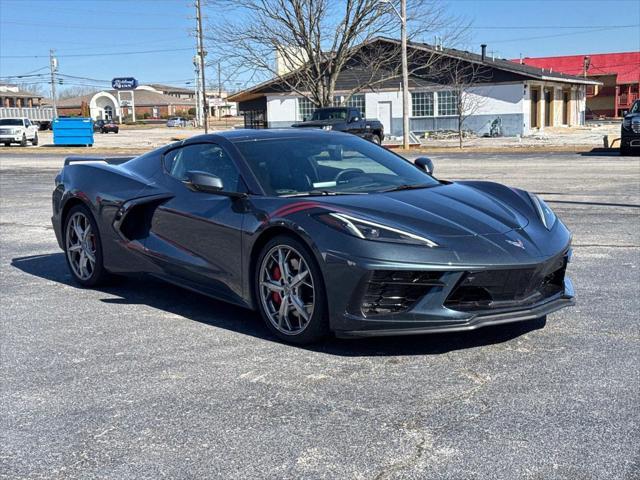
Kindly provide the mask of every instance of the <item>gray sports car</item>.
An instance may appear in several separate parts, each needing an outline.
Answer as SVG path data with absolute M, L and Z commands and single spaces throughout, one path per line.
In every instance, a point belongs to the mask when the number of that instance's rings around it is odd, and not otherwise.
M 134 158 L 68 158 L 57 178 L 53 198 L 53 226 L 73 277 L 81 286 L 96 286 L 112 274 L 145 273 L 234 304 L 259 310 L 269 329 L 280 339 L 297 343 L 314 342 L 331 332 L 342 337 L 407 334 L 470 330 L 483 326 L 534 319 L 574 303 L 573 287 L 564 272 L 571 257 L 571 234 L 542 199 L 532 193 L 490 182 L 473 181 L 453 182 L 434 178 L 432 161 L 423 157 L 412 163 L 380 146 L 351 135 L 329 131 L 285 129 L 281 130 L 239 130 L 193 137 Z

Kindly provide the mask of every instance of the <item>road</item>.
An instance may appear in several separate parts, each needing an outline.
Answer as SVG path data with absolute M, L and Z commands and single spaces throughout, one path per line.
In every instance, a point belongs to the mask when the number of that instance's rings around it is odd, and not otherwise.
M 72 282 L 50 226 L 51 190 L 62 156 L 0 154 L 0 254 L 2 418 L 0 428 L 0 475 L 4 478 L 34 478 L 417 479 L 640 479 L 640 369 L 640 158 L 570 154 L 433 155 L 438 176 L 450 179 L 486 178 L 539 192 L 574 232 L 574 261 L 568 268 L 577 289 L 577 306 L 550 315 L 545 326 L 537 322 L 460 334 L 347 341 L 333 340 L 305 349 L 275 342 L 256 314 L 148 279 L 131 279 L 101 290 L 78 289 Z

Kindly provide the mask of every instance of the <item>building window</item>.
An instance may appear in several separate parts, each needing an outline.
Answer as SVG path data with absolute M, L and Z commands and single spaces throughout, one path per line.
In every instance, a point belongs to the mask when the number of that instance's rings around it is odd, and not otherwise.
M 366 111 L 365 94 L 353 94 L 343 105 L 347 107 L 357 108 L 361 113 L 364 119 L 366 116 Z M 344 96 L 335 96 L 333 102 L 335 106 L 341 106 Z
M 457 94 L 452 91 L 439 91 L 438 94 L 438 116 L 448 116 L 457 115 Z
M 411 92 L 412 108 L 412 117 L 422 117 L 433 116 L 433 92 Z
M 310 118 L 313 113 L 316 109 L 316 106 L 308 99 L 304 97 L 300 97 L 298 100 L 298 119 L 303 122 L 306 118 Z

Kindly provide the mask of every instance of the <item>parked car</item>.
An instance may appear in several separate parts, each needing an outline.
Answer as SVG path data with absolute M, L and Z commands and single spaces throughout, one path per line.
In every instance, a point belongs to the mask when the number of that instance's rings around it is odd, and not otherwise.
M 640 100 L 636 100 L 629 112 L 624 116 L 621 126 L 620 155 L 640 155 Z
M 378 144 L 381 144 L 384 138 L 384 128 L 381 122 L 377 120 L 370 120 L 364 119 L 359 109 L 351 107 L 328 107 L 316 109 L 309 119 L 292 125 L 292 127 L 299 128 L 320 128 L 326 130 L 335 130 L 354 134 Z
M 114 133 L 119 134 L 119 127 L 117 123 L 113 120 L 107 120 L 99 119 L 94 122 L 93 130 L 102 133 Z
M 485 326 L 537 319 L 574 303 L 574 290 L 565 272 L 571 257 L 571 233 L 545 202 L 533 193 L 492 182 L 438 180 L 433 174 L 433 162 L 423 157 L 412 163 L 390 151 L 354 135 L 308 129 L 236 130 L 192 137 L 134 158 L 69 157 L 54 182 L 52 225 L 73 279 L 82 286 L 94 288 L 113 274 L 148 274 L 220 299 L 260 311 L 267 326 L 280 340 L 305 344 L 319 339 L 331 332 L 344 337 L 467 331 Z
M 39 126 L 34 124 L 27 118 L 18 118 L 6 118 L 0 119 L 0 143 L 2 143 L 6 146 L 8 146 L 12 143 L 17 143 L 21 146 L 26 146 L 29 140 L 34 146 L 38 144 L 38 133 Z
M 186 119 L 182 117 L 171 117 L 167 122 L 167 127 L 185 127 L 188 123 Z

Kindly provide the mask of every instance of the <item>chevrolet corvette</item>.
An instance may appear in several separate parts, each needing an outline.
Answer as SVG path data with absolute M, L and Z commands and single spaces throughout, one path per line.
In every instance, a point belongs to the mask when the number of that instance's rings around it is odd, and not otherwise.
M 69 157 L 54 181 L 52 225 L 74 280 L 83 287 L 93 287 L 121 274 L 149 274 L 182 287 L 260 312 L 268 328 L 281 340 L 299 344 L 314 342 L 332 333 L 340 337 L 354 337 L 472 330 L 484 326 L 536 319 L 574 303 L 574 289 L 565 272 L 571 257 L 571 233 L 539 195 L 487 181 L 448 181 L 434 177 L 432 161 L 424 157 L 409 161 L 380 146 L 346 133 L 307 129 L 268 130 L 236 130 L 192 137 L 136 157 L 111 158 Z

